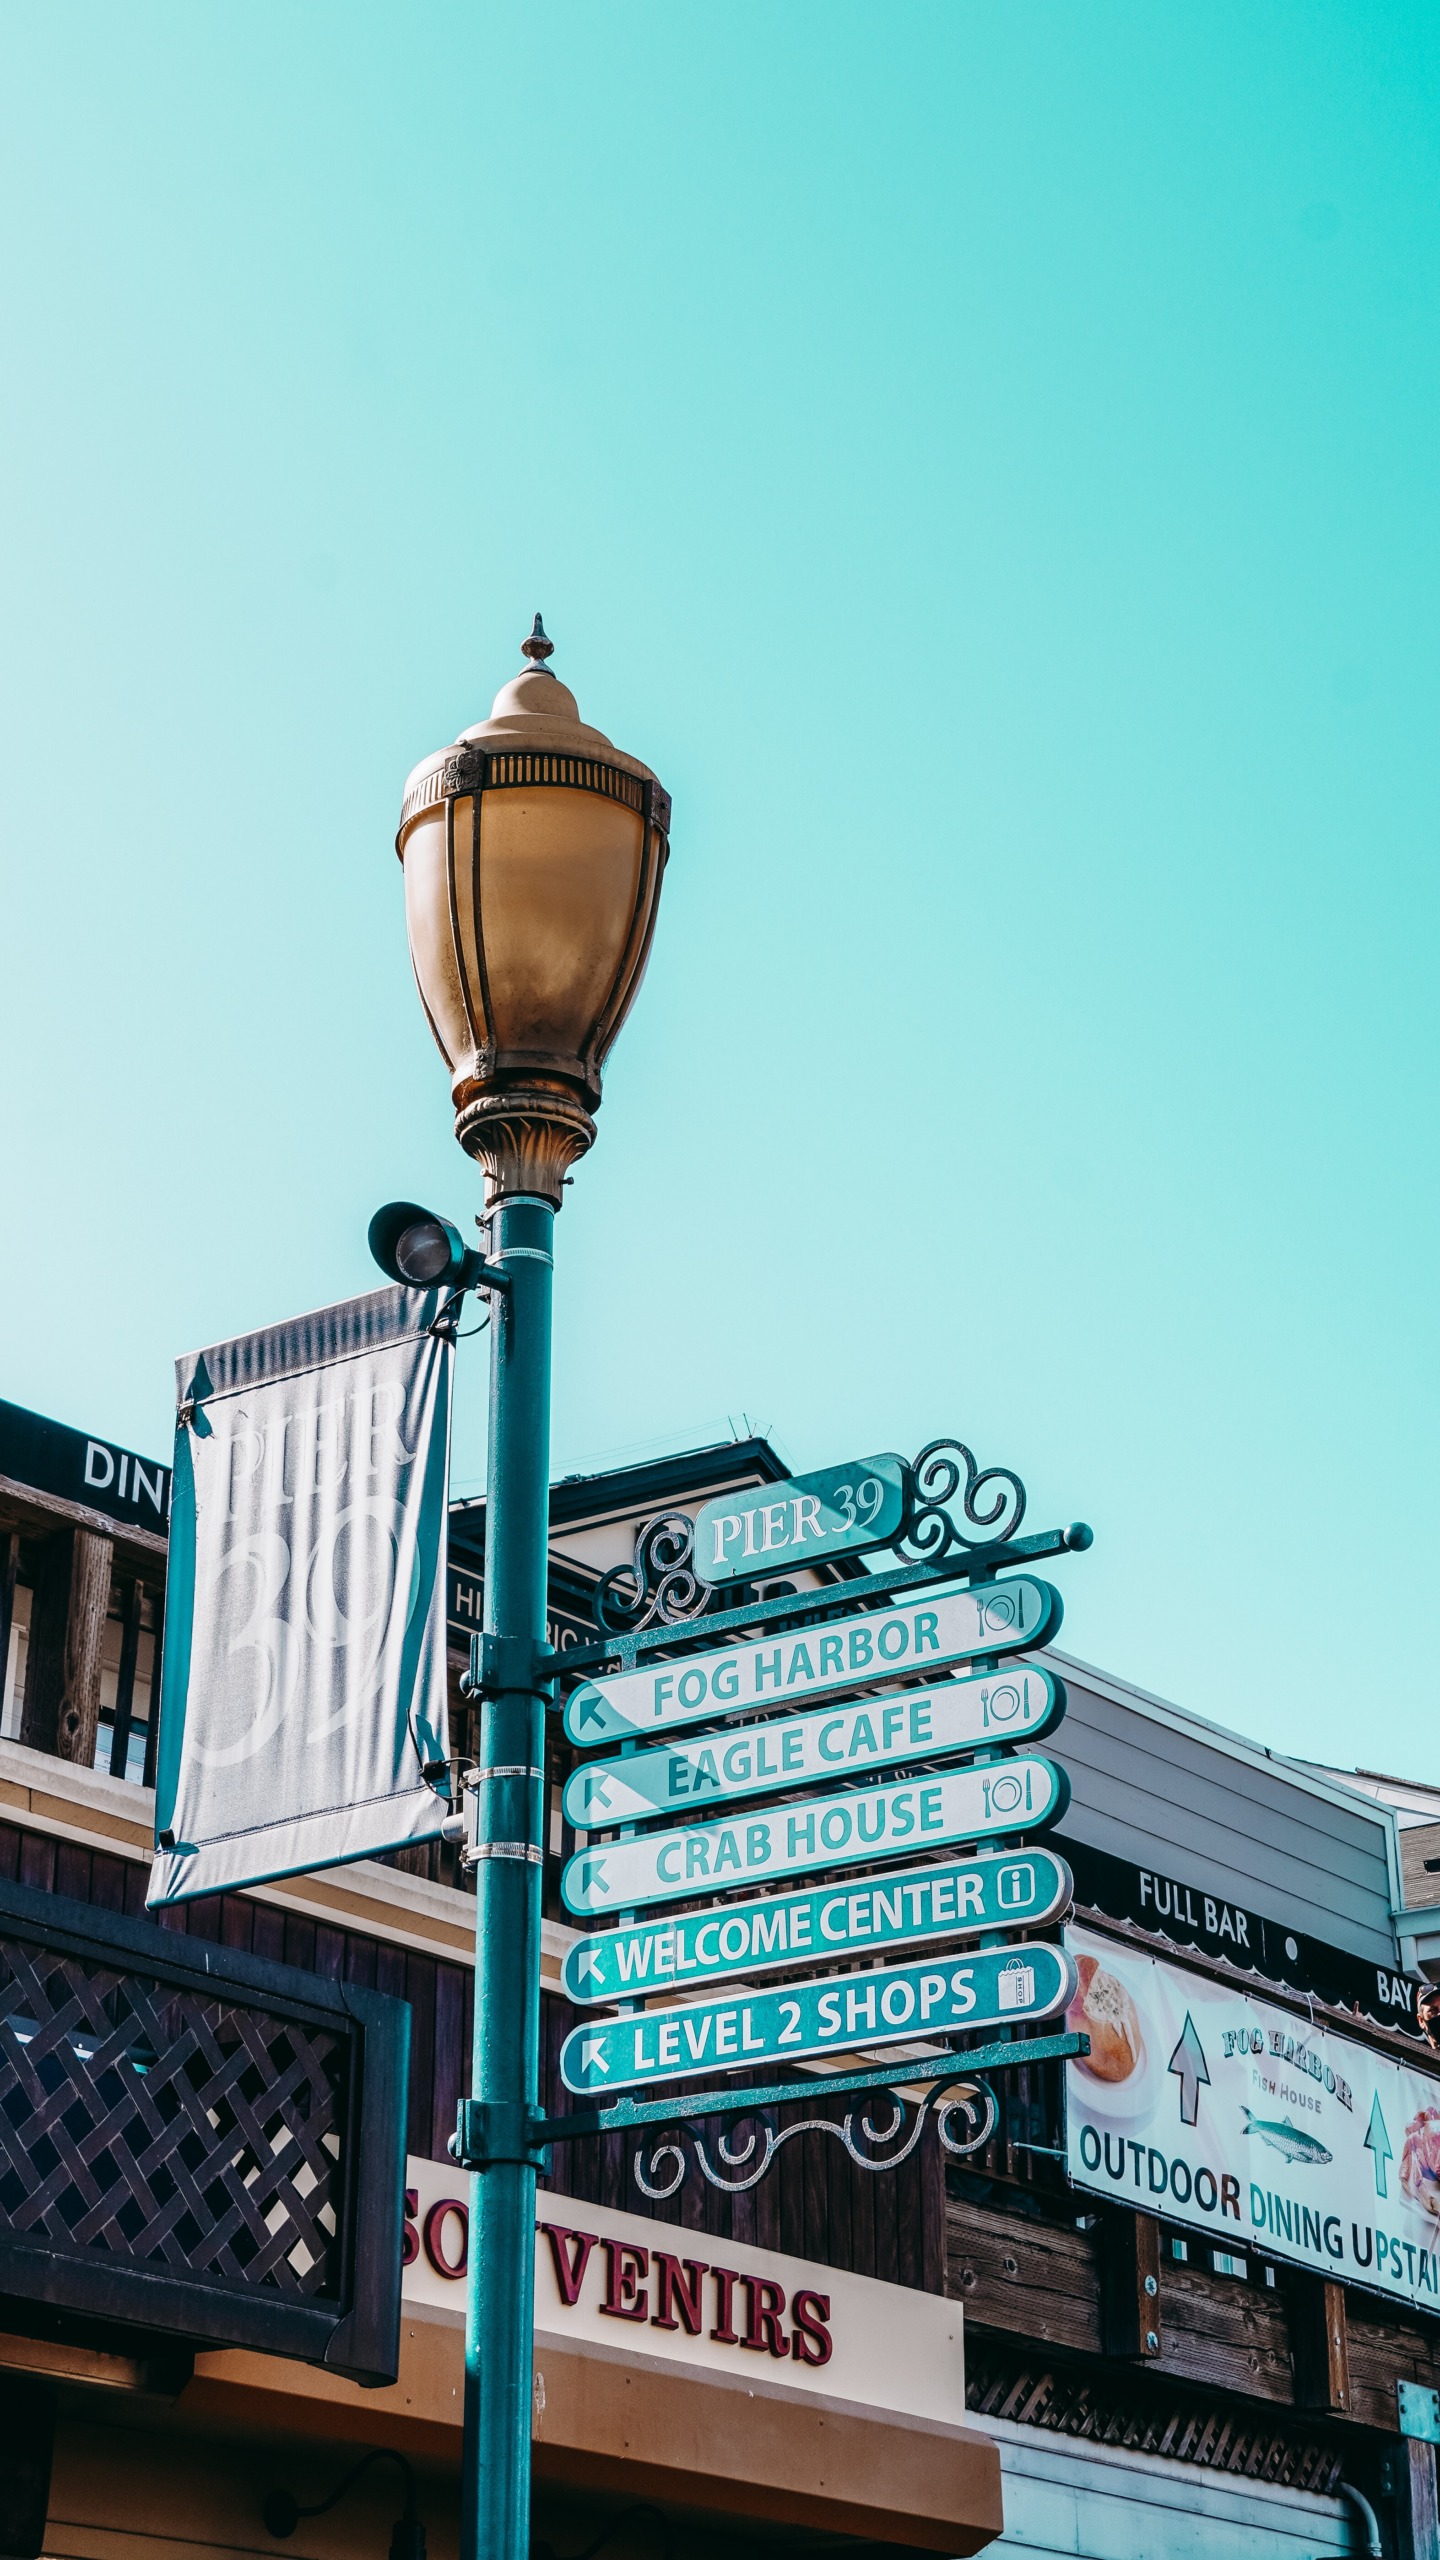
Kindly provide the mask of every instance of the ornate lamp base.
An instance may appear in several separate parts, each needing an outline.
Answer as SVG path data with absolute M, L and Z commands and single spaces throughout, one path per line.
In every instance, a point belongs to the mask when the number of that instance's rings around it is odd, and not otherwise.
M 485 1176 L 487 1208 L 516 1195 L 542 1198 L 559 1210 L 564 1182 L 570 1167 L 592 1146 L 596 1135 L 595 1120 L 571 1087 L 539 1078 L 474 1095 L 457 1109 L 455 1133 L 464 1150 L 480 1162 Z

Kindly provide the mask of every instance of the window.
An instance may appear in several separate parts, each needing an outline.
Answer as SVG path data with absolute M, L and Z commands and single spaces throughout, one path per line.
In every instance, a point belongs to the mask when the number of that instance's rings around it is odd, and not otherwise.
M 143 1587 L 137 1579 L 116 1584 L 103 1640 L 95 1765 L 98 1770 L 139 1784 L 143 1778 L 156 1669 L 156 1644 L 159 1620 L 159 1596 Z M 115 1766 L 117 1709 L 125 1728 L 121 1766 Z
M 18 1737 L 23 1706 L 25 1672 L 33 1597 L 31 1589 L 17 1581 L 14 1593 L 14 1604 L 7 1659 L 3 1669 L 3 1705 L 0 1709 L 0 1738 L 13 1739 Z

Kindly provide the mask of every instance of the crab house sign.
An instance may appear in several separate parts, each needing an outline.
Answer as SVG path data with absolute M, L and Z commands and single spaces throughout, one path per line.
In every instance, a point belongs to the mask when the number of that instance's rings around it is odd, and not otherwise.
M 1067 2070 L 1067 2166 L 1072 2184 L 1202 2234 L 1225 2249 L 1287 2262 L 1440 2313 L 1440 2078 L 1228 1984 L 1074 1926 L 1065 1933 L 1080 1979 L 1067 2022 L 1091 2035 L 1091 2053 Z

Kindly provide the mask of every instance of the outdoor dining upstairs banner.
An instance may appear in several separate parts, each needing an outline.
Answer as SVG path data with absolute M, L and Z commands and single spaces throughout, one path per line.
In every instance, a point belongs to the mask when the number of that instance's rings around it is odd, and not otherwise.
M 163 1667 L 152 1907 L 377 1854 L 436 1836 L 451 1807 L 423 1773 L 447 1757 L 444 1576 L 452 1342 L 443 1293 L 392 1287 L 214 1347 L 176 1363 L 178 1403 Z
M 1440 2074 L 1264 1997 L 1249 1985 L 1183 1967 L 1074 1925 L 1065 1934 L 1080 1980 L 1067 2022 L 1090 2036 L 1090 2053 L 1071 2062 L 1067 2076 L 1067 2167 L 1071 2184 L 1198 2233 L 1230 2254 L 1255 2252 L 1434 2311 L 1440 2310 Z

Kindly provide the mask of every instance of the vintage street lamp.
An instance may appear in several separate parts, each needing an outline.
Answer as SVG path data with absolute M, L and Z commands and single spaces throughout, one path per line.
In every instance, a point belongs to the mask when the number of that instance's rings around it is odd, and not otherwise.
M 492 1308 L 484 1632 L 477 1650 L 482 1722 L 475 1788 L 476 1969 L 472 2099 L 462 2107 L 455 2152 L 473 2176 L 467 2319 L 462 2550 L 465 2560 L 528 2560 L 538 2102 L 552 1255 L 554 1218 L 569 1168 L 593 1143 L 603 1063 L 635 997 L 648 955 L 668 848 L 670 801 L 650 770 L 581 722 L 574 697 L 545 665 L 553 650 L 538 616 L 521 650 L 530 664 L 497 694 L 491 716 L 416 768 L 406 783 L 399 834 L 410 948 L 422 1003 L 451 1075 L 457 1139 L 485 1170 Z M 442 1220 L 411 1229 L 403 1216 L 387 1250 L 443 1259 Z

